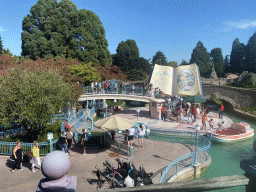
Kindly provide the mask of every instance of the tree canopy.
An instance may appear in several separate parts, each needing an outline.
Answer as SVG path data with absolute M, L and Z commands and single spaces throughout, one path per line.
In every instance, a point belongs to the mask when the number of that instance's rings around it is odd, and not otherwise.
M 18 121 L 26 120 L 29 121 L 32 127 L 39 123 L 42 125 L 41 129 L 46 126 L 51 114 L 55 114 L 61 108 L 67 105 L 68 101 L 73 102 L 72 99 L 74 95 L 73 88 L 70 84 L 65 82 L 63 78 L 59 73 L 58 69 L 46 70 L 41 67 L 36 66 L 38 69 L 32 69 L 25 65 L 18 64 L 20 65 L 15 64 L 15 66 L 5 71 L 4 75 L 0 75 L 0 89 L 2 93 L 0 95 L 0 124 L 6 125 L 8 127 L 12 125 L 16 116 L 20 117 Z M 78 99 L 78 95 L 76 95 L 75 101 Z
M 230 72 L 233 73 L 241 73 L 244 69 L 243 63 L 245 55 L 245 46 L 242 42 L 241 44 L 238 38 L 236 38 L 233 42 L 232 49 L 230 57 Z
M 0 55 L 3 54 L 3 43 L 0 35 Z
M 256 70 L 256 31 L 250 38 L 248 42 L 246 47 L 245 60 L 245 69 L 250 72 L 254 72 L 255 74 Z
M 224 73 L 224 70 L 223 57 L 221 48 L 215 48 L 211 50 L 211 56 L 212 62 L 214 66 L 214 68 L 218 77 L 223 77 Z
M 163 65 L 167 65 L 167 59 L 163 53 L 164 52 L 159 51 L 157 52 L 156 53 L 153 57 L 152 62 L 153 66 L 155 64 Z
M 212 67 L 210 63 L 210 55 L 207 51 L 207 49 L 206 49 L 201 41 L 199 41 L 196 46 L 193 50 L 192 54 L 191 55 L 190 64 L 196 63 L 199 67 L 200 71 L 202 77 L 209 77 L 211 71 L 211 67 Z
M 89 10 L 82 9 L 78 10 L 75 4 L 69 0 L 62 0 L 58 3 L 57 0 L 39 0 L 36 4 L 31 7 L 30 12 L 31 13 L 24 17 L 22 24 L 22 56 L 35 60 L 39 57 L 42 58 L 52 58 L 63 55 L 67 58 L 76 58 L 86 63 L 92 61 L 92 62 L 101 64 L 111 62 L 111 58 L 109 50 L 107 49 L 108 43 L 105 37 L 105 30 L 99 18 L 96 14 Z

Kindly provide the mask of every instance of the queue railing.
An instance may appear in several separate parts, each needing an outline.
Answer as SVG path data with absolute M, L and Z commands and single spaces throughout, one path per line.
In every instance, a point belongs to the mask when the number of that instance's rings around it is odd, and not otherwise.
M 184 144 L 192 150 L 193 152 L 190 153 L 182 156 L 177 159 L 170 164 L 164 171 L 159 182 L 160 183 L 168 183 L 170 179 L 171 179 L 180 172 L 188 168 L 193 166 L 195 162 L 195 152 L 194 152 L 196 141 L 196 133 L 194 132 L 183 131 L 179 130 L 163 129 L 155 128 L 151 128 L 150 131 L 149 139 L 153 139 L 159 141 L 165 141 Z M 198 162 L 201 164 L 205 163 L 210 160 L 210 148 L 211 142 L 205 137 L 201 135 L 198 136 L 197 148 L 198 148 L 197 152 Z

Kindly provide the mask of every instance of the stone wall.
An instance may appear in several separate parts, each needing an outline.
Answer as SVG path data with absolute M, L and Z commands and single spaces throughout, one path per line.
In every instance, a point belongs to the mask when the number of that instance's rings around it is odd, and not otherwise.
M 232 104 L 233 108 L 242 108 L 256 105 L 256 89 L 241 88 L 225 86 L 213 85 L 202 85 L 204 97 L 207 99 L 218 98 L 226 101 Z

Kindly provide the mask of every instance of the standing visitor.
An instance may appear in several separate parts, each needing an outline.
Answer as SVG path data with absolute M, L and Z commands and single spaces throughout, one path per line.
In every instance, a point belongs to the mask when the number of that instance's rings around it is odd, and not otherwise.
M 38 142 L 36 141 L 35 140 L 34 145 L 31 151 L 32 157 L 32 172 L 36 172 L 34 168 L 36 163 L 38 164 L 39 168 L 41 168 L 41 163 L 39 155 L 39 151 Z
M 68 143 L 67 148 L 67 152 L 70 153 L 69 151 L 72 143 L 73 134 L 70 129 L 69 129 L 67 133 L 66 132 L 67 145 Z
M 144 133 L 143 130 L 142 124 L 140 124 L 138 130 L 138 135 L 139 147 L 141 147 L 142 149 L 143 139 L 144 134 L 142 133 Z
M 205 113 L 202 117 L 202 123 L 203 127 L 202 125 L 202 130 L 206 130 L 206 122 L 207 118 Z
M 17 140 L 16 145 L 13 150 L 13 155 L 15 160 L 15 164 L 12 167 L 11 173 L 12 171 L 13 173 L 16 167 L 17 169 L 18 170 L 24 170 L 21 167 L 21 163 L 23 158 L 24 152 L 23 154 L 23 150 L 22 150 L 20 141 L 18 141 Z
M 119 85 L 119 94 L 123 94 L 122 93 L 123 87 L 122 89 L 123 86 L 122 81 Z
M 134 134 L 135 132 L 135 128 L 134 127 L 130 127 L 132 128 L 128 129 L 128 146 L 131 147 L 132 147 L 133 143 Z
M 198 116 L 199 118 L 200 113 L 200 109 L 198 105 L 197 106 L 196 108 Z
M 164 104 L 161 109 L 161 118 L 164 122 L 165 120 L 165 114 L 166 108 L 165 110 Z
M 135 92 L 135 87 L 133 83 L 132 84 L 132 94 L 136 93 Z
M 193 104 L 192 109 L 192 113 L 194 117 L 194 122 L 196 122 L 197 112 L 197 110 L 195 106 Z
M 88 140 L 88 136 L 85 132 L 85 129 L 82 129 L 83 134 L 82 135 L 81 140 L 82 138 L 81 143 L 83 147 L 83 155 L 82 153 L 83 156 L 86 155 L 86 143 Z
M 187 123 L 190 124 L 192 124 L 192 115 L 191 110 L 189 110 L 188 115 L 188 119 Z
M 219 116 L 220 119 L 223 119 L 223 115 L 224 107 L 223 102 L 220 107 Z
M 61 147 L 61 151 L 65 152 L 66 154 L 67 152 L 67 140 L 65 135 L 65 131 L 62 131 L 62 136 L 59 138 Z
M 143 87 L 143 96 L 145 96 L 146 92 L 146 84 L 144 82 Z
M 68 125 L 68 120 L 65 120 L 64 125 L 66 133 L 68 130 L 71 130 L 71 128 L 69 124 Z
M 101 88 L 101 83 L 98 83 L 98 93 L 101 94 L 102 93 Z
M 104 85 L 105 93 L 106 94 L 107 94 L 108 86 L 108 82 L 106 81 Z
M 208 121 L 210 126 L 210 132 L 212 129 L 214 125 L 213 120 L 213 119 L 210 119 L 210 121 Z
M 94 83 L 95 82 L 92 82 L 91 85 L 91 92 L 93 95 Z
M 217 124 L 218 126 L 218 130 L 224 129 L 223 125 L 224 123 L 224 121 L 221 122 L 220 120 Z
M 155 90 L 156 98 L 158 98 L 159 93 L 158 86 Z
M 96 95 L 97 93 L 98 83 L 96 82 L 94 82 L 94 87 Z

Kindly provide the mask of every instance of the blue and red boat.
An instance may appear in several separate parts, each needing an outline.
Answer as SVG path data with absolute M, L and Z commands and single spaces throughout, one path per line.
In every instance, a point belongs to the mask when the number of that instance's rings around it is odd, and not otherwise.
M 254 129 L 251 128 L 250 125 L 245 122 L 239 122 L 241 123 L 236 123 L 232 124 L 230 128 L 219 130 L 215 130 L 207 133 L 211 140 L 218 142 L 222 142 L 223 143 L 236 141 L 250 138 L 254 136 Z

